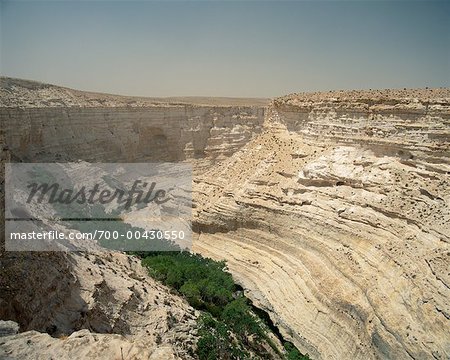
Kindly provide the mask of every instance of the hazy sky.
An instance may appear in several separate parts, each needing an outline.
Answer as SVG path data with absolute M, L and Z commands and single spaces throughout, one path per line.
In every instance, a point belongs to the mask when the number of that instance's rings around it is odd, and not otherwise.
M 341 89 L 424 87 L 450 86 L 450 1 L 229 1 L 12 1 L 0 0 L 1 23 L 0 68 L 2 75 L 37 80 L 87 90 L 133 95 L 160 96 L 192 95 L 270 97 L 302 91 Z

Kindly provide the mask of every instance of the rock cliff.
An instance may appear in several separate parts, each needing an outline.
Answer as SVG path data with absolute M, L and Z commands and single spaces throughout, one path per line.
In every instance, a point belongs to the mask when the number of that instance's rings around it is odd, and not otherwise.
M 445 359 L 450 356 L 449 260 L 450 208 L 450 91 L 446 89 L 429 90 L 340 92 L 292 95 L 274 100 L 269 109 L 263 132 L 230 158 L 196 179 L 195 225 L 198 236 L 193 249 L 209 256 L 226 259 L 231 269 L 255 303 L 269 312 L 276 325 L 303 351 L 318 359 L 426 359 L 430 358 Z
M 285 337 L 314 359 L 447 359 L 450 355 L 450 280 L 449 269 L 450 179 L 450 89 L 364 91 L 341 91 L 322 93 L 294 94 L 276 99 L 265 110 L 264 102 L 255 100 L 167 99 L 128 98 L 109 95 L 87 93 L 14 79 L 2 79 L 0 117 L 7 150 L 13 160 L 38 161 L 69 160 L 138 162 L 155 160 L 190 161 L 196 165 L 194 192 L 194 250 L 204 255 L 227 260 L 230 269 L 255 305 L 265 310 Z M 123 283 L 109 282 L 110 273 L 95 257 L 70 254 L 70 258 L 39 260 L 45 269 L 62 266 L 62 280 L 49 281 L 56 287 L 64 281 L 86 284 L 67 287 L 57 298 L 65 299 L 56 308 L 70 309 L 84 303 L 88 313 L 81 319 L 66 311 L 57 312 L 58 326 L 47 329 L 63 332 L 85 328 L 73 326 L 73 319 L 112 330 L 122 313 L 127 315 L 119 325 L 136 324 L 125 339 L 101 339 L 101 343 L 117 342 L 111 349 L 130 348 L 122 342 L 159 333 L 154 328 L 145 336 L 145 321 L 136 314 L 139 304 L 151 304 L 159 285 L 147 280 L 151 295 L 144 295 L 134 282 L 130 265 L 123 258 L 99 259 L 109 267 L 110 261 L 118 276 L 129 273 Z M 14 318 L 25 329 L 45 330 L 56 318 L 47 311 L 34 312 L 32 290 L 39 287 L 39 273 L 37 269 L 29 282 L 20 277 L 3 277 L 25 285 L 26 289 L 16 289 L 16 303 L 6 296 L 2 318 Z M 67 339 L 52 339 L 33 333 L 15 335 L 13 351 L 29 340 L 47 344 L 59 354 L 81 338 L 93 341 L 89 334 L 75 332 Z M 2 271 L 28 275 L 15 259 L 10 255 L 2 258 Z M 184 313 L 191 321 L 195 315 L 179 298 L 176 302 L 180 323 Z M 161 343 L 175 349 L 172 353 L 188 354 L 178 340 Z M 113 295 L 117 304 L 109 312 L 101 301 Z M 153 313 L 151 305 L 145 314 L 165 322 L 166 314 Z M 19 311 L 24 317 L 10 315 L 22 301 L 30 306 Z M 79 305 L 72 304 L 74 288 L 79 294 Z M 41 292 L 40 304 L 54 301 Z M 180 340 L 178 329 L 166 335 Z M 189 325 L 182 325 L 179 330 L 189 333 Z M 8 285 L 2 283 L 2 296 Z
M 0 117 L 9 148 L 14 155 L 24 161 L 48 161 L 81 160 L 99 162 L 180 161 L 188 159 L 199 159 L 198 164 L 210 165 L 232 154 L 246 143 L 254 135 L 262 130 L 265 100 L 247 99 L 191 99 L 187 98 L 163 99 L 138 98 L 81 92 L 69 89 L 17 79 L 4 78 L 0 79 Z M 198 100 L 204 103 L 191 103 Z
M 3 252 L 4 210 L 0 218 L 1 227 L 0 272 L 0 318 L 17 322 L 21 333 L 0 339 L 0 358 L 72 358 L 76 357 L 116 359 L 184 359 L 193 357 L 195 349 L 198 313 L 182 299 L 148 276 L 137 260 L 123 254 L 111 253 L 86 254 L 76 253 L 25 253 Z M 4 163 L 9 161 L 42 162 L 81 160 L 96 162 L 195 161 L 197 172 L 232 154 L 262 129 L 265 99 L 232 99 L 186 98 L 160 99 L 135 98 L 83 92 L 20 79 L 0 78 L 0 84 L 1 202 L 4 197 Z

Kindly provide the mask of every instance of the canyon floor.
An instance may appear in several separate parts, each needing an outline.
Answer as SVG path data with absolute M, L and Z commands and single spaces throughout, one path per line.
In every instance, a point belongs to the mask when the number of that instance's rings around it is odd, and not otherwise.
M 47 162 L 55 161 L 126 162 L 173 161 L 194 164 L 193 207 L 194 252 L 227 262 L 231 272 L 255 306 L 265 310 L 282 335 L 313 359 L 446 359 L 450 358 L 450 89 L 423 89 L 344 91 L 292 94 L 272 100 L 188 98 L 153 99 L 89 93 L 24 80 L 0 78 L 0 102 L 2 161 Z M 123 358 L 189 358 L 195 343 L 195 312 L 184 300 L 143 273 L 141 268 L 121 254 L 98 255 L 84 254 L 26 254 L 3 252 L 1 256 L 0 319 L 18 322 L 21 333 L 0 338 L 0 355 L 17 358 L 26 353 L 32 343 L 37 354 L 48 346 L 59 357 L 78 351 L 80 344 L 90 344 L 84 357 L 103 352 L 105 358 L 125 351 Z M 58 340 L 61 332 L 69 337 Z

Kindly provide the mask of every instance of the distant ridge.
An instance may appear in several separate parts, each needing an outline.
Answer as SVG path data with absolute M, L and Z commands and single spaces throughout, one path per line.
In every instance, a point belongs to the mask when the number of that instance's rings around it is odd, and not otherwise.
M 0 76 L 0 91 L 2 98 L 0 101 L 0 106 L 12 107 L 19 99 L 13 95 L 19 93 L 26 98 L 28 96 L 41 99 L 45 93 L 47 101 L 55 100 L 54 106 L 150 106 L 157 104 L 162 104 L 175 105 L 179 104 L 215 106 L 264 106 L 270 103 L 270 98 L 249 98 L 227 97 L 190 96 L 182 97 L 152 97 L 130 96 L 111 94 L 78 90 L 56 85 L 30 80 Z M 23 106 L 27 104 L 23 103 L 15 106 Z M 42 106 L 49 106 L 47 103 Z

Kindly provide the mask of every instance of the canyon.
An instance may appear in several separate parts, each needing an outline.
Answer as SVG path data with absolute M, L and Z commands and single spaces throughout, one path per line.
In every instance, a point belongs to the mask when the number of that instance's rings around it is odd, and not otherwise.
M 193 205 L 194 251 L 208 257 L 226 261 L 231 272 L 256 307 L 264 310 L 284 337 L 313 359 L 447 359 L 450 355 L 450 276 L 449 272 L 450 254 L 450 89 L 424 89 L 341 91 L 293 94 L 274 99 L 138 98 L 84 92 L 24 80 L 0 78 L 0 104 L 2 161 L 45 162 L 61 161 L 118 162 L 172 161 L 192 163 L 194 168 Z M 4 252 L 1 257 L 1 319 L 17 321 L 24 332 L 5 344 L 15 351 L 12 343 L 43 337 L 29 331 L 57 330 L 74 339 L 88 321 L 95 324 L 93 331 L 127 334 L 130 338 L 113 340 L 120 342 L 134 341 L 155 343 L 156 335 L 171 356 L 189 357 L 182 338 L 189 333 L 189 342 L 194 343 L 196 313 L 183 300 L 140 272 L 138 264 L 128 263 L 123 254 L 101 255 L 81 254 L 26 255 Z M 146 334 L 145 318 L 165 322 L 175 316 L 177 325 L 170 329 L 153 328 Z M 156 290 L 167 300 L 167 307 L 147 306 L 144 313 L 141 307 L 146 303 L 153 304 Z M 63 298 L 55 314 L 38 306 Z M 102 302 L 102 290 L 105 295 L 118 307 L 111 313 Z M 136 272 L 145 277 L 147 294 L 134 281 Z M 120 326 L 113 326 L 122 316 L 122 307 L 127 315 Z M 39 289 L 39 282 L 49 283 L 48 290 Z M 58 271 L 45 270 L 66 268 L 58 277 Z M 82 295 L 75 305 L 74 293 Z M 152 352 L 162 351 L 157 345 Z M 135 330 L 124 331 L 126 325 Z
M 2 123 L 12 154 L 24 160 L 55 161 L 81 160 L 95 162 L 182 161 L 188 159 L 204 160 L 204 166 L 208 166 L 229 156 L 246 143 L 255 134 L 261 132 L 264 119 L 264 105 L 269 101 L 262 99 L 231 99 L 227 103 L 226 99 L 169 99 L 164 102 L 160 99 L 144 98 L 133 98 L 82 92 L 31 82 L 3 79 L 1 92 Z M 200 170 L 202 161 L 197 161 Z M 195 103 L 201 100 L 207 104 Z

